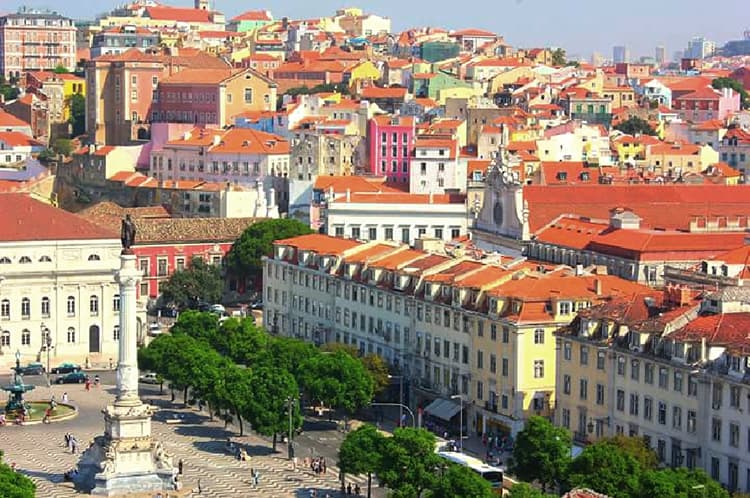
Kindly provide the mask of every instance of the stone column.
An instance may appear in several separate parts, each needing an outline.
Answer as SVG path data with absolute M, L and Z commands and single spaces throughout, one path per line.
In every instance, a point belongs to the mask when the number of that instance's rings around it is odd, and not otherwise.
M 117 372 L 117 394 L 115 406 L 136 406 L 141 404 L 138 394 L 137 336 L 136 303 L 136 289 L 142 273 L 136 266 L 136 256 L 132 254 L 122 254 L 120 258 L 121 264 L 120 270 L 116 273 L 116 280 L 119 284 L 120 306 L 119 323 L 120 327 L 119 354 Z

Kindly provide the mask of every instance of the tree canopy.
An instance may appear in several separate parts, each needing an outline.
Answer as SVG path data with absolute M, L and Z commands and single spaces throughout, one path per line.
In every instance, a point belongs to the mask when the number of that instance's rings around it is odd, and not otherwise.
M 339 467 L 342 472 L 352 474 L 366 474 L 368 478 L 368 496 L 371 495 L 372 474 L 377 472 L 380 468 L 385 438 L 375 427 L 366 423 L 348 434 L 339 448 Z
M 69 122 L 72 128 L 72 136 L 75 137 L 85 133 L 85 103 L 86 105 L 85 97 L 81 94 L 73 94 L 69 99 L 70 113 Z
M 638 495 L 640 488 L 640 475 L 642 471 L 638 461 L 623 449 L 608 441 L 601 441 L 586 447 L 580 455 L 571 462 L 568 475 L 568 484 L 572 487 L 581 487 L 593 489 L 614 498 L 626 498 Z
M 429 491 L 428 496 L 431 498 L 451 498 L 460 497 L 483 498 L 491 498 L 496 496 L 493 492 L 490 483 L 474 472 L 464 467 L 457 465 L 448 465 L 442 474 Z
M 644 119 L 637 116 L 632 116 L 627 119 L 614 126 L 615 129 L 627 134 L 632 135 L 638 134 L 655 136 L 657 134 L 655 129 Z
M 551 52 L 551 64 L 555 66 L 563 66 L 567 64 L 567 55 L 565 49 L 558 48 Z
M 307 359 L 302 370 L 301 383 L 305 391 L 312 399 L 320 401 L 329 406 L 341 408 L 351 413 L 371 402 L 373 397 L 374 383 L 372 377 L 366 369 L 361 361 L 342 351 L 318 354 Z
M 194 307 L 201 303 L 216 303 L 220 301 L 223 289 L 223 281 L 220 268 L 216 265 L 206 263 L 203 258 L 195 257 L 185 269 L 176 271 L 160 286 L 161 298 L 164 304 L 173 305 L 180 309 Z
M 383 484 L 400 493 L 402 497 L 418 498 L 424 490 L 433 488 L 438 478 L 436 471 L 444 462 L 435 452 L 436 439 L 433 434 L 423 429 L 397 428 L 393 433 L 393 437 L 386 438 L 382 453 L 388 457 L 381 459 L 381 465 L 377 474 Z
M 566 474 L 567 468 L 570 463 L 572 442 L 566 429 L 556 427 L 548 420 L 542 417 L 532 416 L 527 422 L 525 427 L 517 436 L 510 465 L 510 471 L 522 480 L 530 482 L 538 481 L 546 489 L 553 484 L 562 482 Z
M 3 462 L 3 451 L 0 449 L 0 496 L 7 498 L 35 498 L 36 484 L 26 476 L 14 470 L 9 466 Z
M 508 498 L 552 498 L 556 495 L 550 495 L 543 492 L 527 483 L 521 482 L 512 486 L 507 497 Z
M 296 220 L 283 218 L 262 221 L 254 224 L 247 228 L 235 242 L 227 255 L 228 266 L 235 276 L 258 283 L 262 278 L 262 257 L 271 255 L 273 241 L 311 233 L 310 227 Z
M 386 389 L 390 384 L 390 373 L 388 365 L 382 357 L 376 354 L 368 353 L 363 356 L 360 355 L 360 351 L 352 344 L 345 344 L 337 342 L 324 344 L 321 348 L 321 351 L 330 352 L 342 351 L 355 358 L 361 358 L 363 364 L 374 380 L 374 394 L 376 395 Z
M 716 89 L 730 88 L 740 94 L 741 98 L 741 104 L 742 108 L 747 108 L 750 104 L 748 93 L 741 82 L 729 77 L 720 77 L 712 80 L 712 87 Z
M 58 138 L 53 142 L 52 150 L 57 154 L 65 156 L 69 156 L 72 152 L 72 144 L 71 140 L 63 138 Z

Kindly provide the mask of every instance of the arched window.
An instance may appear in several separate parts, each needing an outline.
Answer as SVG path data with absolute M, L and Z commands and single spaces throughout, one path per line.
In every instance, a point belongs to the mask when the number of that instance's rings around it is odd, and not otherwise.
M 88 261 L 99 261 L 102 259 L 96 254 L 92 254 L 88 256 Z
M 99 301 L 97 296 L 96 295 L 92 295 L 89 302 L 90 306 L 90 312 L 92 316 L 98 315 L 99 309 Z
M 115 294 L 113 298 L 113 311 L 115 312 L 119 312 L 121 303 L 119 294 Z
M 0 257 L 0 264 L 10 264 L 11 262 L 10 258 L 6 257 L 2 257 L 1 259 Z
M 42 317 L 47 318 L 50 316 L 50 300 L 47 296 L 41 298 L 41 311 Z
M 70 343 L 75 343 L 75 328 L 71 327 L 70 326 L 67 330 L 67 342 Z
M 116 341 L 120 339 L 120 329 L 119 325 L 115 325 L 114 327 L 113 334 L 113 339 Z
M 10 347 L 11 343 L 10 342 L 10 332 L 6 330 L 2 332 L 2 335 L 0 335 L 0 346 L 5 346 Z
M 41 258 L 40 256 L 39 262 L 51 262 L 51 258 L 48 256 L 42 256 Z
M 31 258 L 27 256 L 23 256 L 19 259 L 19 263 L 22 264 L 27 264 L 32 262 Z
M 68 316 L 75 316 L 76 310 L 76 301 L 74 296 L 68 296 L 67 299 L 67 312 Z
M 24 297 L 21 301 L 21 314 L 22 318 L 27 319 L 30 317 L 30 299 L 26 297 Z
M 9 319 L 10 317 L 10 301 L 7 299 L 3 299 L 0 303 L 0 318 L 5 319 Z
M 21 337 L 21 345 L 24 346 L 29 346 L 31 343 L 31 333 L 28 329 L 24 329 L 22 332 Z

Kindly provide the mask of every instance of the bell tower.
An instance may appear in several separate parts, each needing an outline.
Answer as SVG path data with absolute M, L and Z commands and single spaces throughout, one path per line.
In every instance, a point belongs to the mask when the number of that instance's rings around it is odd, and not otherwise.
M 206 11 L 210 10 L 209 5 L 209 0 L 194 0 L 194 3 L 195 9 L 203 10 L 207 10 Z

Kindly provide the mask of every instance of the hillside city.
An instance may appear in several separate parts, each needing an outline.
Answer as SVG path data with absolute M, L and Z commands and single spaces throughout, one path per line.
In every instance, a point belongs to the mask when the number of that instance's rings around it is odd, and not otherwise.
M 750 41 L 750 29 L 733 40 L 713 41 L 698 35 L 670 55 L 663 44 L 638 57 L 624 44 L 584 59 L 556 46 L 514 46 L 499 33 L 473 28 L 417 27 L 398 31 L 390 18 L 350 6 L 308 20 L 274 16 L 270 10 L 250 10 L 231 16 L 208 0 L 178 6 L 135 0 L 94 18 L 72 19 L 61 1 L 50 10 L 27 7 L 0 15 L 0 386 L 9 395 L 0 412 L 0 496 L 276 497 L 539 498 L 750 498 L 750 283 Z

